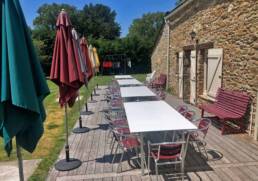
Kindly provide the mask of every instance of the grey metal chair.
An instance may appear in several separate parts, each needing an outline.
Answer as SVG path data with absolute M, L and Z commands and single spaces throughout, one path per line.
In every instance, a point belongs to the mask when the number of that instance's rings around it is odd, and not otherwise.
M 207 118 L 202 118 L 196 121 L 200 122 L 199 123 L 198 126 L 198 130 L 194 132 L 190 133 L 190 143 L 194 146 L 195 144 L 197 148 L 200 153 L 204 152 L 206 159 L 208 159 L 208 156 L 206 148 L 207 143 L 206 143 L 205 139 L 208 132 L 208 130 L 211 124 L 211 120 Z

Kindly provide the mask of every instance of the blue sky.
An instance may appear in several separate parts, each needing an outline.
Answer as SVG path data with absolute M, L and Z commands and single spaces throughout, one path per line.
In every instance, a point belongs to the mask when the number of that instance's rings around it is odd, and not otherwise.
M 92 3 L 94 4 L 99 3 L 104 4 L 108 6 L 117 12 L 117 17 L 116 21 L 121 25 L 122 36 L 124 36 L 128 33 L 128 29 L 133 20 L 133 19 L 138 18 L 142 16 L 142 14 L 149 12 L 155 12 L 160 11 L 165 12 L 170 10 L 174 8 L 175 6 L 175 1 L 177 0 L 20 0 L 21 5 L 23 9 L 27 22 L 29 26 L 32 26 L 33 22 L 33 20 L 37 15 L 36 11 L 40 6 L 41 5 L 45 3 L 65 3 L 73 5 L 80 9 L 84 6 L 84 4 Z

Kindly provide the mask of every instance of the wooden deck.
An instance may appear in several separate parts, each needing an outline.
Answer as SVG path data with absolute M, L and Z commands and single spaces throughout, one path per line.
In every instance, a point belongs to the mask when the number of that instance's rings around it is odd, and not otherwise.
M 57 180 L 62 181 L 82 180 L 89 181 L 124 181 L 157 180 L 155 175 L 147 176 L 141 176 L 139 168 L 132 167 L 133 163 L 129 164 L 125 158 L 122 165 L 123 172 L 116 174 L 117 162 L 115 164 L 111 164 L 112 156 L 110 153 L 110 139 L 108 135 L 107 125 L 105 123 L 102 110 L 107 106 L 103 96 L 104 90 L 98 90 L 99 96 L 94 98 L 99 102 L 89 104 L 89 109 L 95 113 L 89 116 L 82 116 L 84 126 L 91 128 L 91 131 L 83 134 L 75 134 L 71 133 L 69 137 L 70 149 L 70 156 L 82 160 L 82 165 L 77 169 L 66 172 L 61 172 L 57 171 L 53 168 L 50 170 L 48 180 L 53 181 Z M 219 130 L 212 125 L 206 138 L 209 157 L 208 161 L 202 158 L 201 154 L 195 150 L 190 146 L 188 150 L 186 161 L 186 172 L 184 178 L 186 180 L 230 180 L 234 181 L 243 180 L 258 180 L 258 143 L 252 140 L 249 136 L 244 134 L 226 135 L 222 136 Z M 179 180 L 180 176 L 173 173 L 173 169 L 167 167 L 163 169 L 161 166 L 160 171 L 159 180 Z M 183 102 L 172 96 L 167 96 L 167 102 L 175 107 Z M 64 148 L 60 153 L 59 160 L 65 157 Z M 194 109 L 199 113 L 198 109 L 191 107 Z

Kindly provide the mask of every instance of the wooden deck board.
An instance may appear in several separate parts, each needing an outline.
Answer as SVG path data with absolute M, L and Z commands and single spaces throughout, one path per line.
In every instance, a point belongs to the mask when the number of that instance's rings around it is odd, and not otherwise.
M 157 180 L 155 175 L 147 176 L 149 175 L 141 176 L 140 169 L 132 169 L 125 158 L 122 164 L 122 173 L 116 173 L 118 163 L 111 164 L 113 155 L 110 155 L 110 143 L 111 139 L 108 135 L 108 130 L 105 124 L 102 110 L 107 106 L 105 102 L 101 101 L 103 97 L 104 90 L 97 92 L 101 95 L 93 98 L 99 102 L 88 104 L 89 110 L 93 111 L 94 115 L 82 116 L 84 126 L 91 128 L 89 132 L 82 134 L 75 134 L 71 133 L 69 137 L 70 149 L 70 156 L 82 160 L 82 165 L 77 169 L 66 172 L 62 172 L 56 171 L 54 167 L 49 171 L 48 181 L 53 181 L 57 180 L 62 181 L 78 180 L 93 181 L 140 181 Z M 197 150 L 190 146 L 187 153 L 185 173 L 184 179 L 193 181 L 197 180 L 214 181 L 220 180 L 225 181 L 258 180 L 258 144 L 250 139 L 247 135 L 242 134 L 234 135 L 221 135 L 220 130 L 212 126 L 211 127 L 206 138 L 209 155 L 209 161 L 205 160 Z M 161 181 L 166 180 L 181 180 L 181 175 L 171 172 L 172 169 L 160 167 L 159 170 L 160 174 L 157 179 Z M 145 139 L 163 139 L 163 134 L 158 134 L 155 135 L 147 134 Z M 174 101 L 168 100 L 166 101 L 174 107 L 181 102 L 172 97 Z M 58 159 L 62 159 L 66 156 L 63 148 Z M 196 108 L 189 106 L 192 109 L 196 110 L 197 114 L 199 112 Z M 74 126 L 77 127 L 78 123 Z M 117 159 L 119 161 L 119 155 Z M 220 158 L 220 153 L 222 157 Z

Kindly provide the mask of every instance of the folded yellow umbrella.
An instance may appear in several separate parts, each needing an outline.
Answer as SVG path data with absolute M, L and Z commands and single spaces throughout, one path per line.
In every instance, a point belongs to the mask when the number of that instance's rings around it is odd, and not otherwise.
M 100 63 L 99 58 L 97 51 L 97 50 L 94 46 L 93 51 L 93 52 L 95 63 L 96 68 L 95 66 L 96 72 L 99 72 Z

